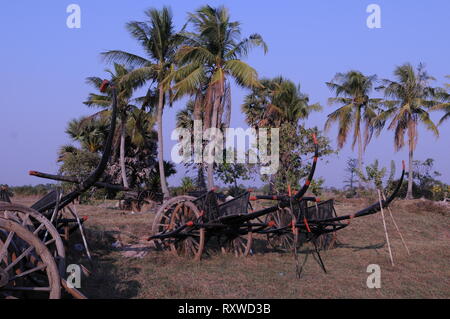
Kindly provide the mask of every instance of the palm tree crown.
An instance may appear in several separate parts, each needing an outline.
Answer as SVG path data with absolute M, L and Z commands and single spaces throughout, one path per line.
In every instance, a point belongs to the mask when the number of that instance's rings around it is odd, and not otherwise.
M 447 93 L 445 89 L 443 88 L 438 90 L 437 91 L 436 96 L 441 103 L 440 103 L 436 105 L 431 108 L 433 110 L 440 110 L 444 111 L 444 114 L 440 120 L 438 124 L 439 125 L 440 125 L 446 120 L 450 119 L 450 93 Z M 446 87 L 448 91 L 450 88 L 450 84 L 448 83 L 445 85 Z M 450 74 L 446 77 L 450 79 Z
M 437 127 L 432 121 L 427 110 L 439 103 L 435 100 L 436 94 L 436 90 L 429 86 L 429 82 L 434 79 L 425 71 L 423 63 L 416 68 L 407 62 L 406 64 L 399 66 L 394 70 L 394 74 L 396 81 L 386 79 L 382 80 L 383 85 L 376 89 L 383 91 L 386 99 L 384 102 L 387 108 L 379 115 L 375 121 L 378 130 L 383 127 L 386 121 L 392 119 L 387 128 L 395 131 L 394 140 L 394 146 L 397 151 L 405 145 L 404 137 L 407 132 L 409 153 L 409 163 L 408 186 L 407 198 L 412 198 L 412 182 L 413 156 L 418 140 L 418 123 L 422 123 L 437 136 L 439 133 Z
M 376 117 L 379 103 L 382 99 L 374 99 L 369 97 L 373 86 L 376 79 L 376 75 L 366 76 L 358 71 L 352 70 L 345 73 L 337 73 L 331 82 L 325 82 L 328 87 L 336 96 L 328 99 L 330 105 L 336 104 L 341 105 L 338 109 L 328 115 L 328 118 L 325 124 L 325 130 L 329 130 L 333 123 L 338 123 L 338 137 L 337 135 L 338 148 L 342 148 L 346 141 L 351 128 L 353 127 L 353 135 L 352 150 L 358 142 L 358 164 L 360 169 L 362 168 L 363 154 L 366 147 L 370 141 L 373 131 L 372 120 Z
M 253 87 L 260 86 L 256 70 L 241 60 L 254 47 L 262 47 L 266 53 L 267 47 L 262 38 L 259 34 L 253 34 L 249 37 L 242 39 L 240 23 L 231 21 L 228 10 L 223 7 L 214 8 L 207 5 L 200 8 L 194 13 L 190 13 L 188 23 L 193 28 L 192 32 L 185 31 L 181 33 L 184 41 L 176 56 L 179 68 L 166 79 L 166 83 L 175 82 L 176 98 L 185 95 L 196 95 L 196 100 L 202 103 L 195 103 L 194 114 L 197 118 L 201 108 L 204 113 L 204 128 L 216 128 L 221 126 L 223 113 L 227 113 L 227 122 L 230 118 L 231 108 L 230 96 L 231 98 L 229 79 L 234 79 L 237 84 L 243 87 Z M 208 166 L 208 187 L 213 187 L 213 164 Z

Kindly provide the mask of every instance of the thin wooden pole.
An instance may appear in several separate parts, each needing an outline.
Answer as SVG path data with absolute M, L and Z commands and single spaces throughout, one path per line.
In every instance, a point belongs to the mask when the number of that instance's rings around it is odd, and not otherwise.
M 388 209 L 389 212 L 391 217 L 397 231 L 406 250 L 408 255 L 410 255 L 410 252 L 408 247 L 404 239 L 396 222 L 393 215 L 392 211 L 389 206 Z M 383 195 L 383 199 L 386 200 L 386 198 L 384 192 L 381 194 Z
M 92 267 L 93 263 L 90 252 L 85 235 L 83 227 L 78 214 L 76 210 L 75 205 L 72 205 L 73 209 L 69 206 L 67 207 L 69 211 L 76 220 L 79 228 L 80 233 L 82 237 L 83 243 L 89 260 L 91 264 Z
M 383 222 L 384 229 L 387 242 L 388 246 L 389 253 L 392 265 L 393 267 L 394 265 L 394 263 L 391 248 L 388 234 L 385 219 L 384 212 L 383 208 L 382 203 L 381 193 L 379 189 L 377 189 L 379 200 L 381 211 Z

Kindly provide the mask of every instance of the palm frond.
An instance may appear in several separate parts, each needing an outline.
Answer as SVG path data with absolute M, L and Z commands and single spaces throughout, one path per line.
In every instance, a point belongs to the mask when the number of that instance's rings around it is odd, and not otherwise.
M 88 97 L 87 101 L 83 102 L 83 104 L 84 104 L 91 107 L 98 107 L 105 108 L 111 105 L 112 102 L 110 97 L 105 95 L 101 95 L 93 93 L 90 93 Z
M 264 51 L 265 55 L 268 51 L 268 47 L 266 43 L 264 41 L 261 35 L 254 33 L 256 34 L 253 34 L 248 38 L 242 40 L 242 41 L 235 45 L 235 47 L 228 51 L 225 55 L 225 59 L 238 59 L 238 58 L 247 56 L 250 50 L 256 47 L 262 47 Z
M 179 97 L 180 96 L 194 92 L 197 88 L 203 84 L 205 80 L 205 75 L 203 71 L 203 67 L 201 66 L 195 66 L 197 67 L 193 70 L 181 80 L 177 81 L 173 88 L 176 90 L 175 96 Z
M 258 80 L 258 76 L 256 70 L 250 66 L 246 63 L 240 60 L 229 60 L 224 63 L 224 69 L 232 75 L 235 80 L 240 86 L 249 88 L 254 87 L 262 87 Z
M 140 67 L 145 66 L 149 64 L 148 60 L 140 56 L 127 52 L 120 50 L 108 50 L 110 51 L 102 52 L 101 54 L 102 58 L 108 63 L 114 62 L 123 63 L 130 66 L 135 67 Z
M 432 131 L 435 136 L 438 137 L 439 135 L 439 131 L 437 127 L 433 122 L 430 117 L 428 112 L 424 111 L 423 110 L 420 114 L 420 118 L 422 123 L 426 126 L 428 130 Z

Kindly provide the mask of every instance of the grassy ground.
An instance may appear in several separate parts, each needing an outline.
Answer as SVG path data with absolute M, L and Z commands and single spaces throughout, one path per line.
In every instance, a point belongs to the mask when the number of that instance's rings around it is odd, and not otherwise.
M 81 205 L 77 207 L 80 214 L 89 216 L 86 227 L 94 261 L 94 265 L 84 264 L 93 271 L 89 278 L 83 278 L 83 291 L 89 298 L 450 298 L 450 206 L 433 206 L 427 201 L 398 201 L 392 205 L 395 218 L 410 249 L 411 255 L 407 254 L 388 214 L 387 225 L 393 251 L 395 266 L 391 266 L 386 244 L 381 214 L 354 219 L 349 226 L 338 233 L 338 248 L 323 252 L 323 258 L 329 273 L 324 274 L 312 256 L 308 260 L 300 280 L 295 277 L 295 260 L 292 254 L 276 252 L 267 249 L 263 238 L 258 238 L 255 255 L 245 258 L 218 254 L 199 262 L 174 256 L 168 252 L 156 251 L 145 245 L 145 239 L 150 233 L 154 213 L 132 213 L 109 208 L 114 203 L 102 203 L 95 205 Z M 337 214 L 341 215 L 353 212 L 366 206 L 368 201 L 343 199 L 336 203 Z M 369 264 L 378 264 L 381 268 L 381 289 L 368 289 L 366 283 L 368 275 L 366 271 Z M 142 251 L 147 252 L 143 258 L 132 258 L 124 256 Z M 27 205 L 33 202 L 32 198 L 14 199 Z M 114 248 L 112 243 L 122 243 L 122 248 Z M 79 261 L 80 257 L 72 253 L 72 260 Z M 71 252 L 74 243 L 80 241 L 75 238 L 70 244 Z M 300 254 L 300 263 L 304 255 Z

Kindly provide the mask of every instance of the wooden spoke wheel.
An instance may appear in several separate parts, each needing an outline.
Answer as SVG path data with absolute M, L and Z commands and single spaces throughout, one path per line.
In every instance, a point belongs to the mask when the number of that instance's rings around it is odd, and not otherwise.
M 251 227 L 245 228 L 240 228 L 238 225 L 235 229 L 231 228 L 228 233 L 223 237 L 225 237 L 224 241 L 221 246 L 222 246 L 222 253 L 231 253 L 238 257 L 243 257 L 247 256 L 252 253 L 253 237 L 252 231 Z
M 0 218 L 0 298 L 6 298 L 10 299 L 21 298 L 42 298 L 59 299 L 61 294 L 61 288 L 59 271 L 52 255 L 42 241 L 26 228 L 18 223 L 8 219 Z
M 286 251 L 291 251 L 294 247 L 294 235 L 292 231 L 277 233 L 267 233 L 267 240 L 270 246 L 274 249 Z M 279 228 L 285 227 L 291 224 L 293 217 L 290 208 L 282 208 L 266 216 L 266 223 L 272 222 L 274 223 L 274 227 Z
M 66 271 L 65 264 L 65 250 L 63 242 L 58 231 L 48 219 L 34 209 L 18 204 L 4 203 L 0 202 L 0 217 L 17 222 L 38 237 L 50 251 L 53 255 L 57 264 L 61 276 L 64 276 Z
M 180 256 L 194 257 L 195 260 L 200 260 L 205 246 L 205 228 L 197 228 L 194 226 L 188 226 L 179 233 L 174 238 L 169 240 L 170 244 L 170 249 L 176 254 Z M 168 230 L 171 231 L 175 230 L 185 225 L 189 222 L 196 222 L 200 217 L 200 213 L 197 207 L 190 201 L 182 201 L 177 204 L 173 210 L 170 217 L 170 224 Z
M 162 233 L 168 231 L 171 226 L 171 217 L 174 210 L 180 202 L 191 201 L 195 200 L 195 197 L 186 195 L 180 195 L 182 196 L 177 196 L 163 203 L 163 204 L 158 210 L 153 221 L 152 228 L 152 234 L 154 235 Z M 170 249 L 170 246 L 167 241 L 155 240 L 155 245 L 160 249 Z

